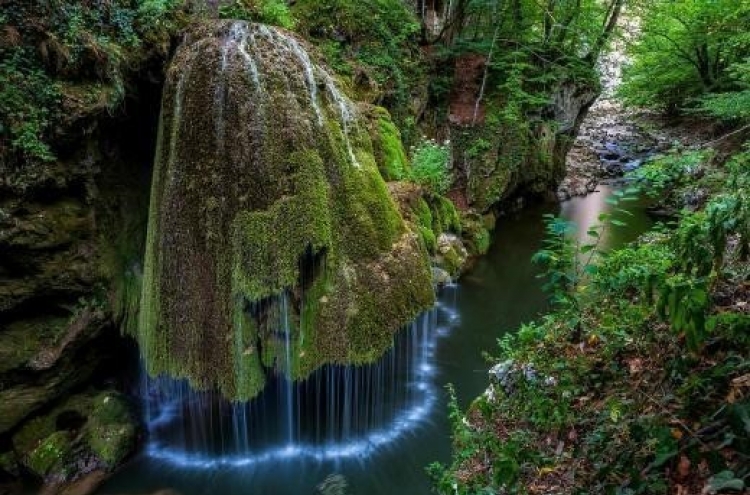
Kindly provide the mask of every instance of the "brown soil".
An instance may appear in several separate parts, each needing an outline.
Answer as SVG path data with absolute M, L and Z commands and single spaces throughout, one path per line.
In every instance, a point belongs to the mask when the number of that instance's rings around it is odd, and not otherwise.
M 476 104 L 480 94 L 485 65 L 486 57 L 479 54 L 468 54 L 457 58 L 455 65 L 455 69 L 453 86 L 450 97 L 449 120 L 451 124 L 464 126 L 484 123 L 485 117 L 485 108 L 481 101 L 477 109 Z

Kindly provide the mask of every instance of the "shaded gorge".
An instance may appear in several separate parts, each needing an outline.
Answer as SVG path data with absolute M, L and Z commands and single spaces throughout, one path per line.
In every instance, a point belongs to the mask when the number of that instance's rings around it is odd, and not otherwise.
M 142 387 L 144 405 L 151 428 L 145 451 L 98 492 L 102 494 L 143 494 L 170 487 L 182 495 L 270 493 L 279 494 L 317 493 L 331 486 L 347 486 L 347 494 L 409 493 L 430 493 L 425 467 L 434 460 L 447 460 L 450 455 L 450 430 L 444 385 L 452 382 L 460 393 L 459 400 L 463 408 L 486 388 L 488 366 L 481 354 L 494 351 L 498 337 L 535 317 L 548 308 L 536 267 L 529 260 L 540 246 L 544 233 L 543 214 L 558 211 L 564 218 L 580 222 L 578 231 L 583 233 L 599 214 L 613 208 L 604 200 L 612 194 L 611 186 L 601 186 L 596 193 L 555 206 L 536 204 L 500 219 L 490 251 L 458 284 L 441 290 L 436 306 L 399 334 L 394 349 L 375 364 L 363 367 L 329 366 L 312 374 L 307 380 L 294 385 L 282 377 L 273 381 L 264 393 L 249 403 L 226 402 L 216 394 L 192 392 L 186 384 L 166 379 L 147 380 Z M 627 204 L 634 217 L 626 217 L 627 227 L 609 229 L 604 242 L 609 247 L 630 241 L 651 224 L 642 203 Z

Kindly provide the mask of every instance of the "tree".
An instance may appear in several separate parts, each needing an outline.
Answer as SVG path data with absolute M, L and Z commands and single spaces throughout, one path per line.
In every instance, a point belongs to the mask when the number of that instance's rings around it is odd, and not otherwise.
M 736 0 L 715 0 L 708 2 L 700 0 L 685 0 L 677 2 L 669 0 L 653 0 L 640 6 L 636 12 L 641 24 L 641 34 L 639 42 L 632 47 L 633 65 L 626 71 L 623 93 L 627 100 L 638 105 L 657 105 L 669 110 L 678 110 L 697 98 L 712 93 L 737 90 L 737 80 L 729 70 L 750 56 L 750 36 L 747 32 L 747 27 L 750 23 L 750 3 Z

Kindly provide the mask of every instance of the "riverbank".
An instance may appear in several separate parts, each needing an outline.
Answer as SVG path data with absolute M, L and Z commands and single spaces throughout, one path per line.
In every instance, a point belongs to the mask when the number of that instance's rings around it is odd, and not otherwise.
M 442 493 L 474 493 L 485 488 L 503 493 L 718 493 L 730 489 L 736 493 L 745 490 L 750 440 L 750 354 L 749 329 L 750 270 L 747 260 L 749 198 L 750 156 L 736 148 L 730 159 L 723 152 L 684 151 L 649 164 L 642 172 L 645 189 L 665 201 L 678 202 L 690 197 L 691 191 L 704 190 L 703 201 L 681 214 L 675 226 L 651 230 L 633 245 L 591 259 L 585 242 L 576 244 L 561 240 L 562 223 L 550 222 L 546 258 L 550 295 L 559 303 L 554 311 L 533 323 L 522 325 L 514 336 L 503 339 L 496 353 L 487 392 L 473 403 L 464 416 L 454 409 L 454 458 L 451 467 L 433 466 L 432 472 Z M 619 225 L 603 217 L 605 225 L 592 234 L 590 242 Z

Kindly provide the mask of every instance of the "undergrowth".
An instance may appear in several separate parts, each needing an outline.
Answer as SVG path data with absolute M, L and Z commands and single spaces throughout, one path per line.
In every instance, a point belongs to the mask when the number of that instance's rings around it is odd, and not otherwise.
M 27 166 L 55 159 L 53 142 L 59 126 L 81 114 L 86 114 L 97 108 L 111 112 L 123 101 L 126 93 L 126 74 L 151 50 L 163 50 L 179 24 L 183 2 L 179 0 L 118 0 L 107 2 L 75 2 L 66 0 L 58 2 L 4 2 L 0 10 L 0 22 L 4 27 L 0 35 L 0 155 L 8 162 L 23 163 Z
M 605 215 L 589 233 L 590 243 L 577 244 L 568 234 L 572 226 L 557 218 L 548 218 L 548 240 L 534 259 L 543 265 L 554 311 L 500 340 L 491 387 L 464 414 L 452 400 L 449 411 L 454 423 L 454 457 L 451 466 L 434 464 L 429 469 L 439 493 L 452 494 L 507 493 L 628 494 L 740 492 L 750 485 L 750 286 L 749 248 L 750 232 L 750 152 L 744 150 L 725 163 L 713 164 L 708 153 L 679 153 L 659 159 L 640 171 L 636 180 L 642 190 L 670 191 L 672 199 L 680 197 L 685 188 L 702 188 L 707 198 L 703 204 L 682 209 L 673 222 L 658 225 L 633 244 L 608 252 L 598 242 L 605 230 L 618 227 Z M 631 190 L 614 201 L 625 201 Z

